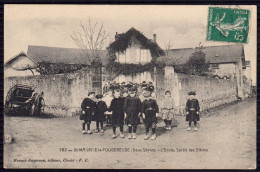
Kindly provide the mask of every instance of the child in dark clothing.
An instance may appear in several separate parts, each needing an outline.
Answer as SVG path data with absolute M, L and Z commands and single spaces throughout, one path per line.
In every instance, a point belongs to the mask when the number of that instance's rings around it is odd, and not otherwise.
M 186 121 L 190 122 L 189 123 L 189 125 L 187 129 L 189 132 L 191 129 L 191 125 L 193 121 L 194 124 L 194 131 L 195 131 L 199 130 L 197 128 L 197 121 L 199 121 L 200 120 L 199 115 L 200 105 L 199 107 L 199 102 L 195 97 L 196 93 L 192 91 L 188 93 L 189 97 L 189 99 L 187 101 L 186 106 L 186 110 L 187 112 Z
M 91 130 L 90 129 L 90 124 L 92 119 L 92 115 L 94 111 L 96 105 L 94 101 L 92 100 L 95 96 L 95 92 L 89 92 L 88 95 L 88 97 L 83 100 L 81 106 L 82 110 L 82 114 L 80 119 L 85 121 L 82 124 L 82 134 L 92 134 Z M 87 133 L 85 130 L 85 124 L 87 124 Z
M 95 111 L 94 115 L 95 113 L 96 125 L 96 129 L 95 131 L 96 133 L 100 131 L 102 133 L 104 133 L 103 127 L 103 123 L 105 120 L 105 114 L 103 114 L 107 111 L 107 107 L 105 102 L 101 100 L 103 99 L 102 98 L 103 96 L 101 95 L 97 95 L 96 98 L 97 98 L 97 102 Z M 101 130 L 99 130 L 99 123 L 101 126 Z
M 152 128 L 152 136 L 151 138 L 152 140 L 156 139 L 156 130 L 157 118 L 159 111 L 158 105 L 157 104 L 155 100 L 151 98 L 151 93 L 147 91 L 143 94 L 145 98 L 145 99 L 142 103 L 142 112 L 144 120 L 144 122 L 146 129 L 146 135 L 144 139 L 146 140 L 149 139 L 149 128 Z
M 112 116 L 113 132 L 112 138 L 116 138 L 116 126 L 119 125 L 120 129 L 120 137 L 123 138 L 124 138 L 123 130 L 124 120 L 124 110 L 123 108 L 124 104 L 124 100 L 121 96 L 120 98 L 120 90 L 115 90 L 114 97 L 114 98 L 111 102 L 110 109 L 112 112 Z
M 125 100 L 124 105 L 124 109 L 126 113 L 126 122 L 129 128 L 129 134 L 128 139 L 136 139 L 136 132 L 137 126 L 139 123 L 139 113 L 141 113 L 141 100 L 137 97 L 134 89 L 131 89 L 130 92 L 130 97 L 127 97 Z

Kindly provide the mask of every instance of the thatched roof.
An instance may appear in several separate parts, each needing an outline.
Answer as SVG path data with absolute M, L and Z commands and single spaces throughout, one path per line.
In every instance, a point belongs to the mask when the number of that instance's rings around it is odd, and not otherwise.
M 154 42 L 146 37 L 139 31 L 132 27 L 131 29 L 124 33 L 117 35 L 117 36 L 116 40 L 109 45 L 108 50 L 112 51 L 121 52 L 127 49 L 128 46 L 132 39 L 135 38 L 141 44 L 141 48 L 148 49 L 150 49 L 153 60 L 154 60 L 159 57 L 164 55 L 164 51 L 160 48 L 156 42 Z
M 206 54 L 206 62 L 218 64 L 221 63 L 234 63 L 238 62 L 239 59 L 242 59 L 243 66 L 245 66 L 244 46 L 239 44 L 234 44 L 236 45 L 231 45 L 213 46 L 203 47 L 205 48 L 201 50 Z M 168 50 L 168 54 L 166 63 L 169 64 L 175 63 L 173 64 L 177 65 L 184 65 L 189 59 L 191 55 L 195 52 L 195 48 L 184 48 L 182 49 L 174 49 Z M 166 57 L 162 57 L 161 59 L 165 58 Z
M 29 45 L 28 48 L 27 54 L 38 63 L 45 61 L 48 61 L 54 63 L 78 64 L 89 65 L 90 65 L 88 59 L 82 49 L 70 48 L 49 47 L 45 46 L 39 46 Z M 103 65 L 107 64 L 108 62 L 107 51 L 105 50 L 98 50 L 98 54 L 99 54 Z M 88 50 L 89 52 L 92 50 Z

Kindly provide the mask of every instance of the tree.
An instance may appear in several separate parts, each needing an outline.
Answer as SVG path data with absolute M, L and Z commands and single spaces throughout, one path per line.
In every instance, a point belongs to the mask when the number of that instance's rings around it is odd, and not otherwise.
M 168 56 L 169 54 L 169 52 L 172 48 L 173 44 L 170 39 L 167 44 L 165 42 L 164 46 L 165 44 L 165 56 Z
M 207 63 L 205 58 L 206 56 L 206 55 L 203 51 L 204 47 L 200 43 L 198 47 L 195 48 L 195 52 L 191 55 L 185 66 L 186 73 L 188 74 L 201 75 L 208 71 L 209 67 L 209 63 Z
M 96 22 L 93 24 L 91 20 L 89 19 L 87 24 L 85 25 L 84 26 L 81 22 L 80 25 L 80 29 L 76 31 L 75 30 L 71 36 L 71 37 L 74 43 L 80 47 L 78 48 L 81 48 L 85 55 L 88 60 L 89 64 L 93 65 L 97 67 L 101 65 L 100 52 L 100 50 L 102 50 L 108 45 L 109 41 L 109 36 L 104 29 L 103 23 L 99 24 Z
M 12 66 L 13 69 L 19 71 L 23 71 L 30 70 L 32 72 L 33 76 L 34 74 L 33 70 L 37 70 L 38 66 L 37 64 L 37 66 L 33 66 L 28 64 L 29 65 L 27 65 L 24 67 L 21 68 L 17 67 L 19 68 L 13 67 Z
M 164 52 L 164 56 L 163 56 L 157 60 L 157 64 L 162 67 L 166 65 L 167 63 L 169 66 L 169 62 L 172 66 L 173 65 L 175 60 L 173 60 L 169 53 L 172 48 L 173 44 L 170 39 L 167 43 L 164 43 L 164 48 L 165 48 Z

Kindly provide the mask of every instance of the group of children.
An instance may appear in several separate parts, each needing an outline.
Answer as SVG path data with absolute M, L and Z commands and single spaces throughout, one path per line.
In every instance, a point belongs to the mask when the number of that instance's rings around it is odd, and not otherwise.
M 88 97 L 84 99 L 81 105 L 82 110 L 82 114 L 80 115 L 80 119 L 85 121 L 82 124 L 82 134 L 91 134 L 90 125 L 92 119 L 93 113 L 95 118 L 96 124 L 96 128 L 95 132 L 99 132 L 104 133 L 103 123 L 107 118 L 107 122 L 112 124 L 113 129 L 113 133 L 112 138 L 116 138 L 116 128 L 119 127 L 120 132 L 119 136 L 122 138 L 126 137 L 123 133 L 124 130 L 123 125 L 127 123 L 128 129 L 128 139 L 136 139 L 136 133 L 137 127 L 140 123 L 140 118 L 142 118 L 146 129 L 146 134 L 144 138 L 145 140 L 149 139 L 149 130 L 152 129 L 152 134 L 151 138 L 152 140 L 156 139 L 156 132 L 157 118 L 159 115 L 159 108 L 157 103 L 155 99 L 151 96 L 151 92 L 144 90 L 141 95 L 144 99 L 140 99 L 136 94 L 136 90 L 132 88 L 130 89 L 125 89 L 121 90 L 117 89 L 113 90 L 108 90 L 107 94 L 103 97 L 102 95 L 96 95 L 97 102 L 93 100 L 95 97 L 95 92 L 89 92 Z M 165 97 L 160 108 L 161 114 L 166 126 L 165 129 L 169 131 L 171 130 L 171 122 L 174 117 L 174 101 L 169 90 L 165 92 Z M 186 119 L 189 123 L 188 129 L 186 130 L 190 131 L 192 122 L 194 122 L 194 131 L 197 131 L 197 121 L 199 121 L 199 104 L 198 100 L 194 98 L 195 92 L 189 92 L 190 97 L 187 101 L 186 108 L 187 114 Z M 87 132 L 85 126 L 87 123 Z
M 103 90 L 104 93 L 108 91 L 109 90 L 119 90 L 124 91 L 122 90 L 129 89 L 127 90 L 132 89 L 137 90 L 137 94 L 139 92 L 142 92 L 142 90 L 150 91 L 152 93 L 154 90 L 154 86 L 152 82 L 150 81 L 148 82 L 144 81 L 140 83 L 136 83 L 130 82 L 131 81 L 119 83 L 114 81 L 115 82 L 110 83 L 109 81 L 108 83 L 104 85 Z

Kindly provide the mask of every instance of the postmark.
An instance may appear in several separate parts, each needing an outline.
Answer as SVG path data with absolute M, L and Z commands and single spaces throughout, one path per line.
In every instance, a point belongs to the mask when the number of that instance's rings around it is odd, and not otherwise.
M 221 8 L 217 7 L 209 7 L 208 21 L 207 34 L 207 40 L 210 41 L 234 42 L 239 43 L 247 43 L 248 41 L 249 26 L 250 14 L 250 10 L 242 9 Z

